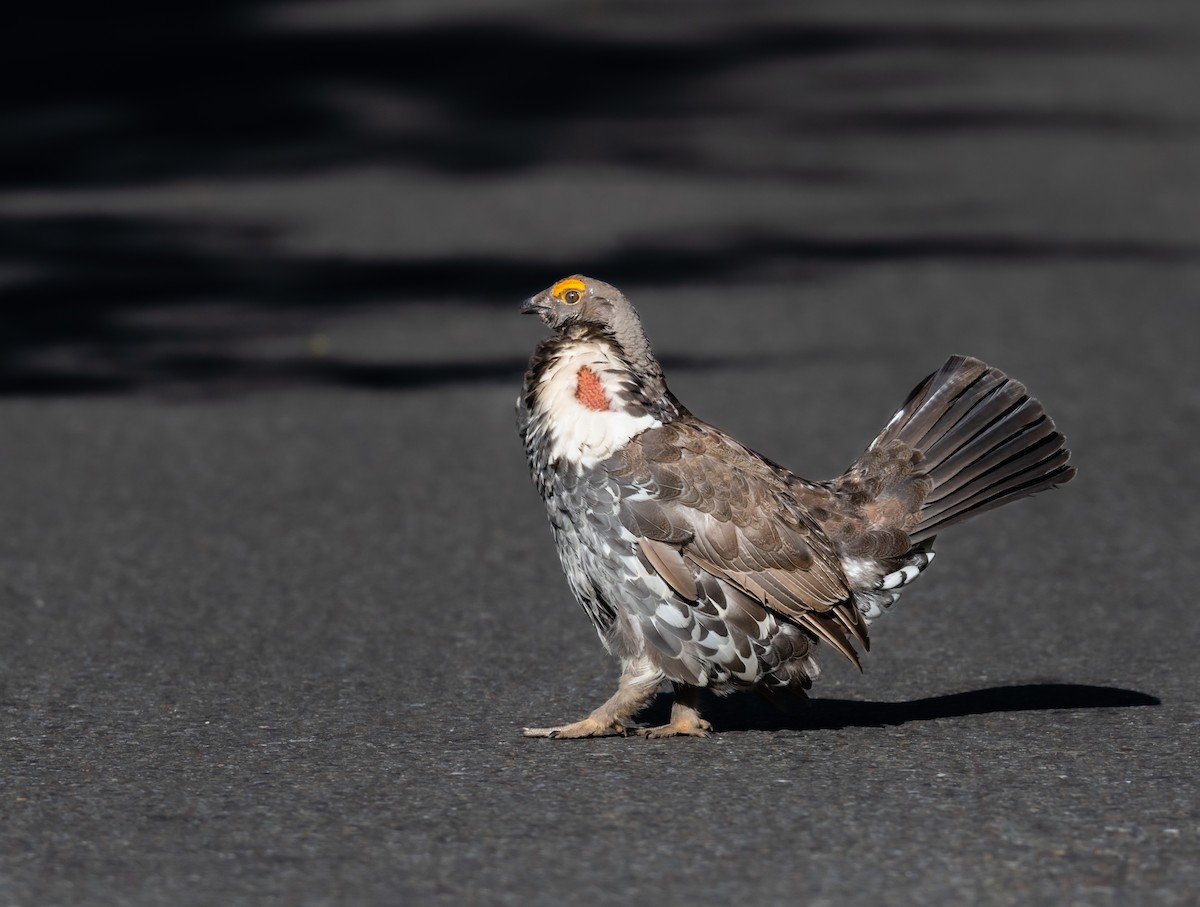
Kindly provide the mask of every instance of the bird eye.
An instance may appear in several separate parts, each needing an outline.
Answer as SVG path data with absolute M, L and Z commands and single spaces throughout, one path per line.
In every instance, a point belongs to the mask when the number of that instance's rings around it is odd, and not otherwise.
M 561 280 L 552 287 L 550 292 L 553 297 L 568 305 L 576 305 L 581 301 L 586 290 L 586 284 L 578 277 L 571 277 Z

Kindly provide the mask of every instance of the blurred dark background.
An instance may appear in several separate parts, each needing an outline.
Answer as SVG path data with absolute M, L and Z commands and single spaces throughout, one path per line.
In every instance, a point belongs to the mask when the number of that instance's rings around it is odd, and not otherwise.
M 1196 186 L 1192 32 L 1170 24 L 1188 5 L 947 3 L 837 4 L 593 3 L 244 2 L 25 5 L 6 14 L 0 170 L 0 272 L 6 329 L 0 343 L 0 390 L 13 394 L 117 391 L 174 382 L 300 380 L 384 384 L 494 375 L 514 362 L 463 362 L 430 370 L 396 359 L 372 363 L 263 353 L 251 339 L 320 332 L 353 308 L 452 305 L 508 305 L 565 272 L 583 270 L 629 287 L 729 287 L 731 299 L 761 283 L 804 285 L 870 269 L 1130 262 L 1175 266 L 1196 260 L 1190 205 Z
M 1200 888 L 1199 703 L 1195 681 L 1200 395 L 1194 308 L 1200 286 L 1200 9 L 1193 0 L 870 0 L 866 2 L 429 0 L 17 4 L 0 26 L 0 755 L 0 904 L 525 904 L 743 901 L 822 904 L 1192 904 Z M 809 712 L 778 713 L 745 696 L 709 704 L 719 735 L 708 741 L 605 740 L 564 747 L 521 738 L 520 726 L 574 720 L 609 694 L 617 670 L 570 599 L 513 430 L 512 403 L 541 325 L 515 315 L 521 299 L 576 271 L 622 286 L 638 306 L 676 392 L 694 411 L 811 479 L 832 476 L 857 454 L 915 382 L 954 351 L 981 356 L 1029 384 L 1068 436 L 1080 476 L 1067 487 L 939 538 L 938 563 L 874 631 L 863 676 L 827 659 Z

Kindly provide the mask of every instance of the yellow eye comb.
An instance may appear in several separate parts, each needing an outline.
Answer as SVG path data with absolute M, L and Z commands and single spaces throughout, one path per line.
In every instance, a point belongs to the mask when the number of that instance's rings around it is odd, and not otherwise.
M 585 292 L 586 288 L 584 281 L 577 277 L 568 277 L 557 282 L 551 289 L 551 295 L 559 300 L 564 299 L 565 295 L 568 291 L 574 290 L 581 295 Z

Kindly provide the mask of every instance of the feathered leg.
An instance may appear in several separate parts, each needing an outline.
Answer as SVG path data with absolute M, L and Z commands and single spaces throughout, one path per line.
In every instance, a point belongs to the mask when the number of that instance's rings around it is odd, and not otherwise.
M 649 738 L 662 738 L 682 735 L 702 737 L 708 737 L 712 728 L 711 724 L 700 716 L 696 703 L 698 692 L 696 688 L 683 684 L 673 683 L 674 697 L 671 713 L 671 719 L 668 724 L 652 728 L 637 729 L 637 735 Z
M 628 720 L 652 698 L 664 678 L 660 672 L 640 664 L 627 666 L 620 679 L 618 690 L 612 697 L 588 716 L 580 721 L 565 725 L 545 728 L 524 728 L 524 735 L 528 737 L 544 737 L 556 739 L 571 739 L 626 734 Z

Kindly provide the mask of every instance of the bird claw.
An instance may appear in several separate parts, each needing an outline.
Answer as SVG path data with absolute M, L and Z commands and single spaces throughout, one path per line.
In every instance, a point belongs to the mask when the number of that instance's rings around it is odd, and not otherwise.
M 655 727 L 641 728 L 636 731 L 636 735 L 650 739 L 662 739 L 677 736 L 689 736 L 707 738 L 711 736 L 712 724 L 701 717 L 687 720 L 677 721 Z
M 607 736 L 626 735 L 626 730 L 623 726 L 615 724 L 605 724 L 590 717 L 574 723 L 560 726 L 543 728 L 523 728 L 523 735 L 527 737 L 555 739 L 578 739 Z

